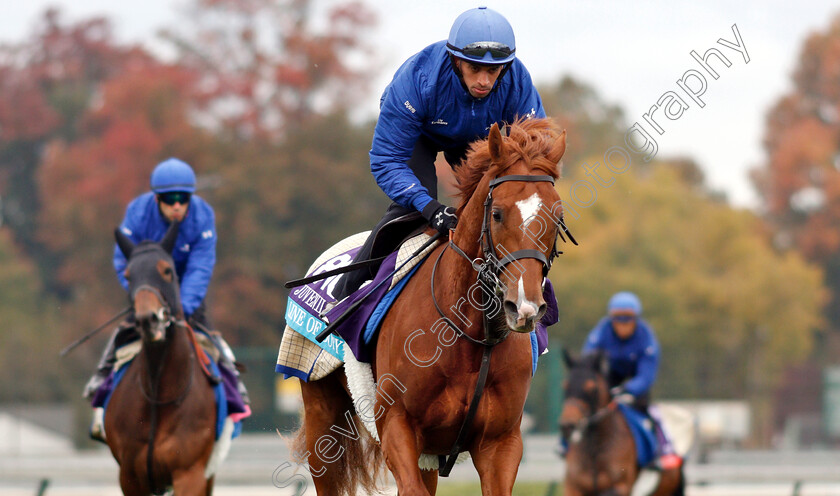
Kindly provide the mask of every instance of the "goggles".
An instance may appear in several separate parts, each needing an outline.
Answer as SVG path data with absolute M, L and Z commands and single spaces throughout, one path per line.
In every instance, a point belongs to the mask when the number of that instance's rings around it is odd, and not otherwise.
M 615 315 L 611 317 L 612 322 L 625 323 L 635 321 L 636 317 L 635 315 L 623 314 L 618 314 L 620 315 Z
M 189 203 L 192 195 L 188 192 L 167 192 L 158 194 L 159 200 L 165 204 L 171 206 L 175 204 L 175 203 L 179 203 L 183 205 Z
M 461 49 L 447 42 L 447 47 L 454 51 L 462 53 L 464 55 L 473 59 L 483 59 L 485 55 L 489 52 L 492 58 L 499 60 L 507 58 L 516 51 L 503 43 L 495 42 L 476 42 L 468 44 Z

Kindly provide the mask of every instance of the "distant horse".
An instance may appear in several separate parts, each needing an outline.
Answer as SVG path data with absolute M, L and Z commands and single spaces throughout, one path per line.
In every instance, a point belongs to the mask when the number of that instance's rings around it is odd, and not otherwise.
M 607 380 L 608 368 L 608 358 L 601 352 L 591 353 L 576 359 L 564 351 L 563 355 L 569 374 L 564 385 L 565 399 L 560 419 L 562 435 L 568 444 L 564 496 L 629 496 L 640 472 L 637 462 L 636 445 L 626 419 L 610 396 Z M 652 494 L 658 496 L 682 496 L 684 492 L 684 480 L 681 467 L 662 471 L 659 482 Z
M 421 454 L 451 456 L 468 451 L 480 476 L 483 495 L 510 496 L 524 449 L 519 428 L 532 376 L 532 344 L 529 334 L 546 311 L 542 284 L 556 252 L 555 242 L 562 225 L 562 207 L 554 183 L 565 147 L 565 136 L 550 119 L 522 119 L 507 127 L 504 135 L 494 123 L 486 140 L 473 143 L 465 161 L 455 171 L 461 199 L 457 214 L 460 222 L 448 241 L 435 248 L 402 290 L 382 323 L 372 367 L 377 381 L 376 403 L 368 405 L 367 415 L 375 420 L 383 455 L 401 496 L 430 495 L 436 492 L 438 469 L 421 470 L 417 464 Z M 377 460 L 364 458 L 347 436 L 335 436 L 336 427 L 349 432 L 352 408 L 342 368 L 323 379 L 301 384 L 306 415 L 298 439 L 301 453 L 309 451 L 308 463 L 319 495 L 355 494 L 355 484 L 362 483 L 367 494 L 371 492 L 370 468 Z M 340 444 L 324 449 L 327 438 Z
M 135 246 L 120 230 L 115 231 L 118 245 L 128 261 L 126 274 L 138 332 L 141 337 L 142 349 L 134 359 L 112 395 L 105 416 L 107 442 L 120 467 L 119 481 L 124 495 L 131 496 L 162 494 L 170 486 L 177 496 L 206 496 L 212 494 L 213 477 L 205 478 L 205 468 L 214 446 L 217 415 L 213 390 L 205 376 L 197 356 L 191 329 L 186 326 L 180 301 L 178 280 L 171 254 L 178 232 L 178 224 L 174 222 L 160 243 L 145 241 Z

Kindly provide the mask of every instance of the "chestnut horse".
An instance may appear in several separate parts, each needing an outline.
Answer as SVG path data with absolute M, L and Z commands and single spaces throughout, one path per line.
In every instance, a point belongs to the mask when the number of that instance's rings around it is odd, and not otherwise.
M 363 411 L 375 420 L 383 457 L 395 480 L 400 496 L 431 495 L 436 492 L 438 469 L 419 469 L 420 454 L 454 457 L 468 451 L 480 478 L 483 495 L 510 496 L 524 449 L 519 428 L 532 376 L 532 346 L 529 334 L 546 311 L 542 284 L 556 252 L 555 241 L 563 226 L 560 198 L 554 187 L 559 162 L 565 150 L 565 136 L 550 119 L 522 119 L 505 128 L 504 136 L 497 125 L 492 125 L 487 139 L 473 143 L 465 160 L 455 171 L 461 199 L 457 213 L 459 221 L 449 240 L 435 248 L 410 279 L 382 322 L 372 366 L 377 382 L 376 401 Z M 370 494 L 375 459 L 362 459 L 360 450 L 349 451 L 350 437 L 334 436 L 342 446 L 325 449 L 326 433 L 351 430 L 353 406 L 347 394 L 343 368 L 323 379 L 301 384 L 305 409 L 303 428 L 298 435 L 299 452 L 309 451 L 308 463 L 319 495 L 355 494 L 357 482 Z
M 178 280 L 173 261 L 170 254 L 177 238 L 178 225 L 174 222 L 160 243 L 145 241 L 135 246 L 120 230 L 115 231 L 118 245 L 128 260 L 125 275 L 129 282 L 129 293 L 142 346 L 112 395 L 105 416 L 107 442 L 120 467 L 119 481 L 123 493 L 128 496 L 143 496 L 162 493 L 171 486 L 177 496 L 203 496 L 212 494 L 213 478 L 205 478 L 205 467 L 213 449 L 217 416 L 213 389 L 204 375 L 190 335 L 192 331 L 185 323 L 180 301 Z
M 567 443 L 565 485 L 564 496 L 629 496 L 640 473 L 637 461 L 636 446 L 627 421 L 610 397 L 607 379 L 609 361 L 603 352 L 588 353 L 576 360 L 563 350 L 564 360 L 569 371 L 568 377 L 564 382 L 564 403 L 560 419 L 562 434 Z M 651 494 L 657 496 L 682 496 L 684 492 L 684 479 L 681 467 L 661 471 L 658 483 Z

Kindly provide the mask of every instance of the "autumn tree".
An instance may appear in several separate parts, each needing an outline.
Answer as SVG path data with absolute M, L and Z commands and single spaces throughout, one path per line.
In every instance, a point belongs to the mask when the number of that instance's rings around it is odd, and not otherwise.
M 126 67 L 150 60 L 143 51 L 131 46 L 120 46 L 113 39 L 109 22 L 101 17 L 70 24 L 66 23 L 58 10 L 51 9 L 46 11 L 31 35 L 21 42 L 0 47 L 0 194 L 3 200 L 3 222 L 14 230 L 17 242 L 22 243 L 27 254 L 34 256 L 46 284 L 45 290 L 59 292 L 66 290 L 51 277 L 58 262 L 48 248 L 39 240 L 38 223 L 42 202 L 41 191 L 37 183 L 40 164 L 49 143 L 55 140 L 72 141 L 78 137 L 80 117 L 96 102 L 100 83 L 119 73 Z
M 820 312 L 824 301 L 821 272 L 793 252 L 779 254 L 768 242 L 762 221 L 750 212 L 734 209 L 697 188 L 689 174 L 669 163 L 657 163 L 641 174 L 633 168 L 616 178 L 616 183 L 599 193 L 597 201 L 570 225 L 581 246 L 571 247 L 556 262 L 552 274 L 562 317 L 555 335 L 574 350 L 579 350 L 586 335 L 606 312 L 608 297 L 620 290 L 636 291 L 644 304 L 644 317 L 653 325 L 662 348 L 662 363 L 656 388 L 657 398 L 748 398 L 758 415 L 759 438 L 766 439 L 770 419 L 770 394 L 788 365 L 800 362 L 811 350 L 813 331 L 821 326 Z
M 831 303 L 825 307 L 832 329 L 840 332 L 840 87 L 837 83 L 840 78 L 840 17 L 836 17 L 824 32 L 814 33 L 804 42 L 793 77 L 793 89 L 776 103 L 767 117 L 764 143 L 767 154 L 767 162 L 753 172 L 753 181 L 761 199 L 762 212 L 772 229 L 775 245 L 780 249 L 796 249 L 825 269 L 827 284 L 831 290 Z
M 189 7 L 189 18 L 176 30 L 166 30 L 165 35 L 178 50 L 180 65 L 191 68 L 201 75 L 199 91 L 193 96 L 203 112 L 201 118 L 207 124 L 226 131 L 235 139 L 278 139 L 288 130 L 305 124 L 309 118 L 352 108 L 353 103 L 361 96 L 371 75 L 372 51 L 363 32 L 375 24 L 375 15 L 362 2 L 354 1 L 326 6 L 314 0 L 195 0 Z
M 563 158 L 564 167 L 563 173 L 566 178 L 582 176 L 581 165 L 592 157 L 600 157 L 593 160 L 600 160 L 606 150 L 614 146 L 621 146 L 624 142 L 624 134 L 627 128 L 623 110 L 617 105 L 605 102 L 593 87 L 570 76 L 563 76 L 557 84 L 540 86 L 539 90 L 547 116 L 555 119 L 567 132 L 567 151 Z

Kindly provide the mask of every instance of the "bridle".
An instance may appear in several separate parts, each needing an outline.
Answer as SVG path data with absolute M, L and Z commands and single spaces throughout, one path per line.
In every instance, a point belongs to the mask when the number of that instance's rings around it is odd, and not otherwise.
M 590 414 L 575 422 L 561 424 L 561 435 L 571 443 L 576 443 L 581 440 L 584 432 L 589 428 L 598 424 L 616 409 L 617 404 L 613 401 L 602 407 L 597 407 L 597 397 L 590 398 L 570 397 L 565 400 L 574 399 L 583 402 L 588 406 L 588 410 Z
M 499 307 L 492 315 L 488 315 L 488 304 L 487 299 L 491 298 L 498 302 L 503 291 L 499 282 L 499 277 L 506 266 L 518 260 L 527 259 L 537 259 L 543 264 L 543 278 L 547 275 L 554 259 L 559 253 L 556 247 L 557 236 L 563 237 L 560 229 L 556 230 L 551 251 L 548 257 L 542 252 L 534 249 L 525 249 L 506 254 L 500 258 L 494 246 L 490 229 L 494 190 L 500 184 L 511 181 L 524 182 L 549 182 L 554 186 L 554 177 L 547 175 L 510 175 L 495 178 L 490 181 L 488 194 L 484 202 L 481 233 L 479 240 L 483 258 L 472 259 L 452 241 L 452 230 L 447 244 L 440 252 L 433 266 L 430 282 L 432 300 L 438 313 L 445 323 L 457 333 L 458 337 L 463 337 L 472 343 L 483 347 L 482 358 L 474 393 L 455 442 L 447 456 L 440 456 L 439 476 L 448 476 L 460 452 L 460 447 L 464 444 L 471 422 L 475 415 L 482 395 L 488 374 L 491 354 L 494 346 L 505 340 L 511 331 L 505 326 L 504 332 L 495 338 L 490 331 Z M 457 254 L 466 259 L 477 273 L 477 283 L 482 285 L 482 289 L 492 288 L 493 293 L 492 297 L 485 295 L 485 291 L 481 291 L 483 300 L 481 305 L 484 328 L 484 339 L 477 339 L 470 336 L 460 328 L 457 324 L 444 314 L 436 298 L 434 284 L 436 272 L 443 254 L 448 248 L 452 248 Z M 559 224 L 573 242 L 577 244 L 561 219 Z
M 556 256 L 563 253 L 557 250 L 557 238 L 559 237 L 565 242 L 564 231 L 574 244 L 578 244 L 562 220 L 555 220 L 560 227 L 555 234 L 551 251 L 547 257 L 542 251 L 534 249 L 523 249 L 499 256 L 494 245 L 490 228 L 493 202 L 493 192 L 498 185 L 509 181 L 524 182 L 548 182 L 554 185 L 555 181 L 551 175 L 508 175 L 492 179 L 489 184 L 489 190 L 483 205 L 482 227 L 479 241 L 483 257 L 473 259 L 454 243 L 451 234 L 447 244 L 438 256 L 433 267 L 431 281 L 431 293 L 433 302 L 440 316 L 458 335 L 477 345 L 492 346 L 504 341 L 511 331 L 506 328 L 500 337 L 492 338 L 487 330 L 492 329 L 492 319 L 498 310 L 489 316 L 487 310 L 490 306 L 488 302 L 482 302 L 482 313 L 484 321 L 485 338 L 480 340 L 469 336 L 457 324 L 444 314 L 436 298 L 434 283 L 438 266 L 444 252 L 450 248 L 469 262 L 477 274 L 477 282 L 485 289 L 491 288 L 496 299 L 500 298 L 503 290 L 500 284 L 500 276 L 505 267 L 516 261 L 526 259 L 536 259 L 543 264 L 543 278 L 547 275 Z M 481 291 L 483 297 L 486 297 L 485 291 Z
M 155 492 L 156 487 L 154 483 L 154 449 L 158 423 L 159 419 L 158 408 L 164 406 L 172 404 L 178 404 L 186 398 L 192 387 L 195 375 L 193 371 L 195 359 L 194 353 L 189 353 L 190 359 L 188 382 L 181 392 L 174 399 L 162 401 L 158 399 L 158 389 L 164 363 L 169 352 L 169 346 L 164 346 L 163 355 L 158 361 L 157 367 L 153 369 L 151 357 L 148 353 L 144 354 L 152 391 L 148 392 L 144 389 L 142 377 L 137 376 L 139 390 L 150 406 L 149 436 L 146 462 L 149 487 Z M 173 327 L 175 331 L 182 329 L 187 332 L 191 332 L 187 323 L 183 320 L 179 320 L 173 315 L 169 301 L 159 289 L 148 284 L 142 284 L 132 290 L 130 297 L 133 306 L 137 294 L 142 290 L 150 292 L 155 295 L 162 304 L 153 314 L 156 318 L 155 326 L 161 326 L 165 336 Z M 164 290 L 167 295 L 174 291 Z

